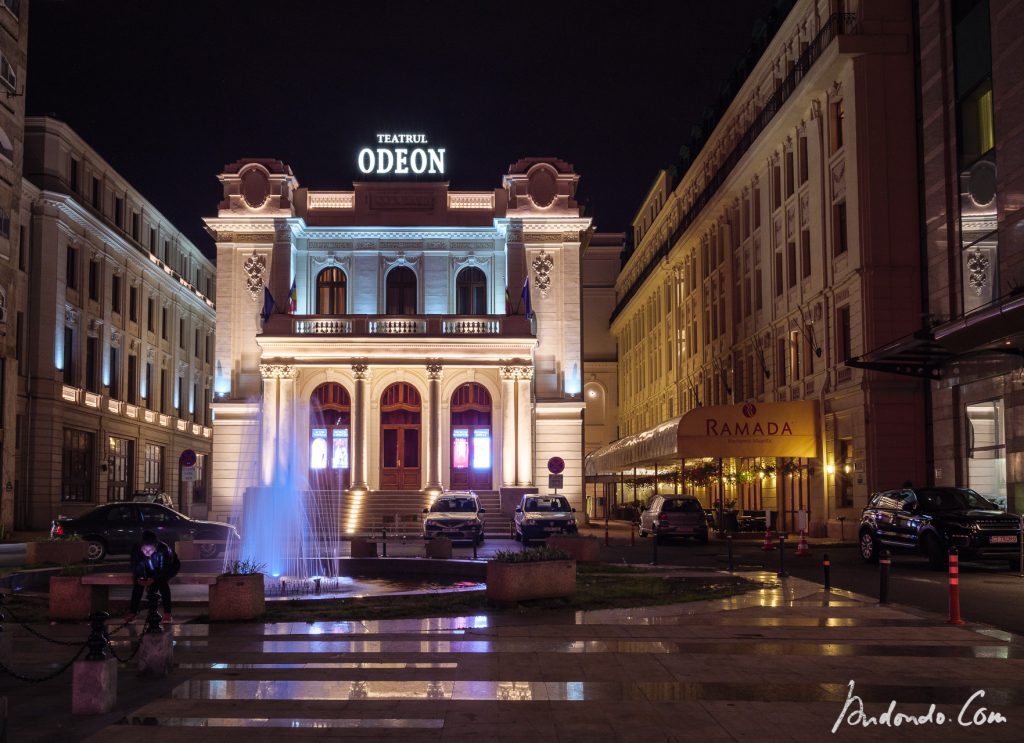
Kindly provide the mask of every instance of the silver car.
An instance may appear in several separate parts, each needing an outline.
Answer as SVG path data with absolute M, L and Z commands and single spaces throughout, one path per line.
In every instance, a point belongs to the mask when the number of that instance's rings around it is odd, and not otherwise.
M 576 509 L 571 507 L 567 499 L 560 496 L 524 495 L 519 506 L 515 510 L 514 522 L 515 526 L 515 538 L 524 542 L 543 539 L 553 534 L 573 534 L 577 533 Z
M 463 540 L 480 544 L 484 541 L 483 521 L 480 515 L 487 511 L 481 506 L 475 493 L 469 492 L 446 493 L 438 497 L 429 508 L 423 510 L 423 537 L 428 540 L 442 535 L 454 541 Z

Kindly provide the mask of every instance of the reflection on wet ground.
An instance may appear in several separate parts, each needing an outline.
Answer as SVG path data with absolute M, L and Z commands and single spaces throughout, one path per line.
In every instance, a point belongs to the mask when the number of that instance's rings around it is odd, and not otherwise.
M 977 689 L 984 689 L 984 707 L 1004 713 L 1016 727 L 983 729 L 985 741 L 1020 739 L 1024 721 L 1024 648 L 1017 637 L 984 628 L 951 628 L 940 618 L 914 614 L 841 591 L 828 594 L 812 584 L 790 578 L 785 584 L 722 600 L 675 606 L 579 613 L 452 617 L 414 620 L 174 627 L 175 655 L 184 678 L 167 697 L 150 703 L 95 738 L 106 743 L 134 740 L 131 731 L 148 724 L 172 737 L 175 728 L 230 728 L 273 728 L 265 733 L 249 732 L 247 743 L 287 736 L 287 728 L 326 728 L 328 737 L 357 735 L 435 739 L 452 736 L 483 741 L 510 735 L 509 720 L 517 720 L 515 739 L 660 740 L 687 733 L 708 739 L 825 740 L 855 680 L 857 696 L 878 715 L 893 700 L 921 714 L 933 703 L 952 718 Z M 943 740 L 959 740 L 962 730 L 939 730 Z M 885 732 L 895 740 L 916 740 L 905 731 Z M 786 731 L 773 738 L 764 731 Z

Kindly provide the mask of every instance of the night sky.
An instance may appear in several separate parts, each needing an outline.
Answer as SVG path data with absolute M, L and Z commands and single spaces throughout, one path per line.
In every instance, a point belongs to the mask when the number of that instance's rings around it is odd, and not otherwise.
M 221 192 L 216 177 L 223 165 L 242 157 L 273 157 L 288 162 L 301 185 L 316 189 L 345 189 L 359 176 L 355 158 L 360 147 L 374 144 L 376 132 L 424 132 L 434 146 L 446 146 L 448 175 L 454 189 L 494 189 L 512 161 L 525 156 L 558 156 L 572 163 L 582 176 L 580 191 L 600 231 L 625 231 L 658 169 L 670 165 L 750 42 L 753 22 L 769 13 L 771 0 L 688 1 L 602 4 L 591 2 L 386 2 L 242 1 L 32 0 L 27 88 L 29 115 L 52 115 L 66 122 L 210 257 L 214 244 L 202 229 L 201 217 L 214 214 Z

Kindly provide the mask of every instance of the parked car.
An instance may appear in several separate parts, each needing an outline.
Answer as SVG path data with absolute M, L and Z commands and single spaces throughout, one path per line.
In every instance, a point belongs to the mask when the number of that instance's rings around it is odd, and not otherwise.
M 543 539 L 553 534 L 574 534 L 578 531 L 575 515 L 576 509 L 571 507 L 567 499 L 561 496 L 524 495 L 515 510 L 514 519 L 515 538 L 524 542 Z
M 876 562 L 882 546 L 892 551 L 924 553 L 933 569 L 946 567 L 949 548 L 956 545 L 960 556 L 966 559 L 1005 560 L 1016 570 L 1019 564 L 1020 517 L 1003 511 L 972 489 L 959 487 L 934 487 L 930 488 L 904 488 L 876 493 L 863 511 L 859 531 L 859 547 L 862 558 L 867 562 Z
M 136 491 L 132 497 L 132 502 L 141 503 L 155 503 L 173 508 L 174 504 L 171 498 L 166 492 L 160 491 Z
M 640 515 L 639 532 L 641 538 L 651 534 L 660 540 L 670 537 L 690 537 L 706 544 L 708 540 L 708 518 L 698 499 L 692 496 L 659 496 L 652 498 L 647 509 Z
M 239 538 L 237 530 L 230 524 L 192 519 L 160 504 L 152 503 L 117 502 L 101 505 L 77 517 L 58 516 L 51 524 L 51 537 L 78 536 L 89 543 L 88 559 L 99 560 L 109 554 L 128 554 L 133 546 L 141 540 L 143 531 L 152 530 L 161 541 L 174 544 L 187 534 L 194 540 L 214 541 L 218 543 L 199 545 L 201 558 L 212 558 L 224 552 L 228 541 Z
M 487 511 L 481 506 L 475 493 L 469 492 L 450 492 L 437 497 L 429 508 L 423 510 L 423 537 L 428 540 L 438 536 L 445 536 L 453 540 L 465 540 L 478 544 L 484 541 L 483 521 L 480 515 Z

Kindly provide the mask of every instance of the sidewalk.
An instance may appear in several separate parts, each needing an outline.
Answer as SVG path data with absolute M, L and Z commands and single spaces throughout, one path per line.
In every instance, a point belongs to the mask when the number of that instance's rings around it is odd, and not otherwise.
M 628 740 L 876 740 L 880 734 L 888 740 L 1020 740 L 1024 730 L 1024 639 L 980 626 L 952 627 L 935 617 L 842 592 L 825 593 L 816 585 L 790 577 L 783 585 L 724 600 L 643 609 L 543 615 L 271 625 L 176 625 L 176 671 L 161 682 L 137 680 L 131 668 L 121 668 L 118 710 L 102 718 L 70 718 L 70 676 L 31 687 L 0 681 L 0 694 L 9 695 L 11 740 L 176 741 L 265 741 L 329 736 L 347 739 L 601 741 Z M 896 699 L 898 712 L 923 716 L 934 702 L 946 723 L 892 728 L 842 726 L 834 737 L 830 731 L 843 710 L 851 680 L 869 715 L 878 716 Z M 46 645 L 15 628 L 14 667 L 39 671 L 65 658 L 68 649 Z M 980 706 L 1003 714 L 1009 722 L 962 728 L 956 720 L 962 706 L 980 689 L 986 694 L 970 704 L 969 719 Z M 43 627 L 48 633 L 81 637 L 82 627 Z M 752 572 L 749 577 L 772 582 L 773 575 Z M 128 652 L 127 640 L 117 640 L 118 653 Z

